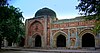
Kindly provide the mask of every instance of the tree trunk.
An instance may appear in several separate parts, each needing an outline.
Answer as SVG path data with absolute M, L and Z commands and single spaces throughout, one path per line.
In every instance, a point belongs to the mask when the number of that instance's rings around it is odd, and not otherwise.
M 1 36 L 0 39 L 0 48 L 1 50 L 1 45 L 2 41 L 1 40 Z

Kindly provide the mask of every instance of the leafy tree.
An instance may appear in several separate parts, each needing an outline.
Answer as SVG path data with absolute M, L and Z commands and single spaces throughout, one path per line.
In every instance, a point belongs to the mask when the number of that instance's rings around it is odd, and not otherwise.
M 1 45 L 2 39 L 3 36 L 1 35 L 2 33 L 1 29 L 2 30 L 1 24 L 2 26 L 3 22 L 1 22 L 1 18 L 2 20 L 1 16 L 2 18 L 1 13 L 3 16 L 3 13 L 1 11 L 4 9 L 1 9 L 3 6 L 7 5 L 7 0 L 0 0 L 0 49 L 1 49 Z
M 5 37 L 9 43 L 13 43 L 11 42 L 16 43 L 20 42 L 19 41 L 19 37 L 24 37 L 21 35 L 24 35 L 24 25 L 22 21 L 24 19 L 22 15 L 22 11 L 21 13 L 19 8 L 16 8 L 12 6 L 6 5 L 8 4 L 7 1 L 9 0 L 0 0 L 0 49 L 1 47 L 1 42 L 3 39 Z
M 95 32 L 98 32 L 100 29 L 100 21 L 99 23 L 100 19 L 100 0 L 78 0 L 79 2 L 78 6 L 76 6 L 76 9 L 79 9 L 79 11 L 81 15 L 85 15 L 86 17 L 85 16 L 86 20 L 95 20 L 99 22 L 96 22 Z
M 6 38 L 10 44 L 11 43 L 14 42 L 14 43 L 18 42 L 18 36 L 20 35 L 24 35 L 24 32 L 22 31 L 24 31 L 22 26 L 24 26 L 23 22 L 21 21 L 23 20 L 22 11 L 21 13 L 19 8 L 16 8 L 12 6 L 6 6 L 4 7 L 0 7 L 0 13 L 1 11 L 0 16 L 0 29 L 1 35 L 0 35 L 2 38 L 0 39 L 3 39 L 3 37 L 7 37 Z
M 0 6 L 3 6 L 8 5 L 8 0 L 0 0 Z

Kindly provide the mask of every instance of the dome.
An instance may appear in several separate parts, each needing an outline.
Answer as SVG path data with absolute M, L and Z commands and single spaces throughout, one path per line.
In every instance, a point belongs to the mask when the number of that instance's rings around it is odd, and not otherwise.
M 35 13 L 35 17 L 44 15 L 56 17 L 56 13 L 52 10 L 48 8 L 43 8 L 39 10 Z

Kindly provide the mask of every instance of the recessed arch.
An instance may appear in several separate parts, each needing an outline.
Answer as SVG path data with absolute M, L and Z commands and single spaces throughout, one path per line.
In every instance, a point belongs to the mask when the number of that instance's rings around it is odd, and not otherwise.
M 61 34 L 65 36 L 67 39 L 67 34 L 65 32 L 61 31 L 58 31 L 54 33 L 53 38 L 55 38 Z
M 62 31 L 59 31 L 57 32 L 53 35 L 53 47 L 66 47 L 66 39 L 67 39 L 67 34 L 65 32 Z M 62 40 L 62 43 L 64 43 L 64 44 L 60 44 L 60 45 L 57 43 L 57 41 L 60 41 L 60 43 L 61 43 Z M 61 37 L 63 37 L 61 38 Z M 60 38 L 61 38 L 61 39 Z M 63 38 L 63 39 L 62 39 Z M 64 41 L 64 42 L 63 42 Z M 59 45 L 59 46 L 58 45 Z
M 87 33 L 89 33 L 95 36 L 96 33 L 92 31 L 94 30 L 91 29 L 84 29 L 79 33 L 78 37 L 79 36 L 81 39 L 83 35 Z
M 35 47 L 41 47 L 41 43 L 42 45 L 41 41 L 42 42 L 41 40 L 41 36 L 40 35 L 36 35 L 35 40 Z
M 30 27 L 36 23 L 38 23 L 42 25 L 43 26 L 42 22 L 38 21 L 39 20 L 34 20 L 30 25 Z
M 32 47 L 43 47 L 43 36 L 39 33 L 34 33 L 32 37 L 32 43 L 33 41 L 32 45 L 33 43 Z
M 41 33 L 43 36 L 43 31 L 44 29 L 43 24 L 39 21 L 35 20 L 37 21 L 35 21 L 29 25 L 29 31 L 30 35 L 33 35 L 35 33 Z
M 61 35 L 58 35 L 56 39 L 57 39 L 56 42 L 56 46 L 59 47 L 66 47 L 66 37 L 64 35 L 60 34 Z
M 95 40 L 93 35 L 89 33 L 87 33 L 83 35 L 82 38 L 82 47 L 95 47 Z
M 85 47 L 81 45 L 83 45 L 82 40 L 82 39 L 84 36 L 85 35 L 90 34 L 94 37 L 94 48 L 96 43 L 95 42 L 96 41 L 95 37 L 96 33 L 94 33 L 92 29 L 84 29 L 79 33 L 78 37 L 79 36 L 80 43 L 79 41 L 80 44 L 78 45 L 81 47 Z M 85 40 L 86 37 L 84 38 Z M 91 37 L 91 36 L 90 35 L 90 37 Z M 87 37 L 87 38 L 88 38 L 89 37 Z
M 39 27 L 43 29 L 43 24 L 39 21 L 36 20 L 30 24 L 29 27 L 30 31 L 32 28 L 38 28 Z

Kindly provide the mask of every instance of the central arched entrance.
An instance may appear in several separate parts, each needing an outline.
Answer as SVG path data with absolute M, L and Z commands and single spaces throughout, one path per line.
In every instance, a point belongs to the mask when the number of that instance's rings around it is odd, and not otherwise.
M 41 47 L 41 36 L 37 35 L 35 38 L 35 47 Z
M 83 35 L 82 38 L 82 47 L 95 47 L 95 40 L 93 35 L 89 33 L 87 33 Z
M 57 47 L 66 47 L 66 37 L 65 36 L 60 34 L 57 38 L 56 43 Z

